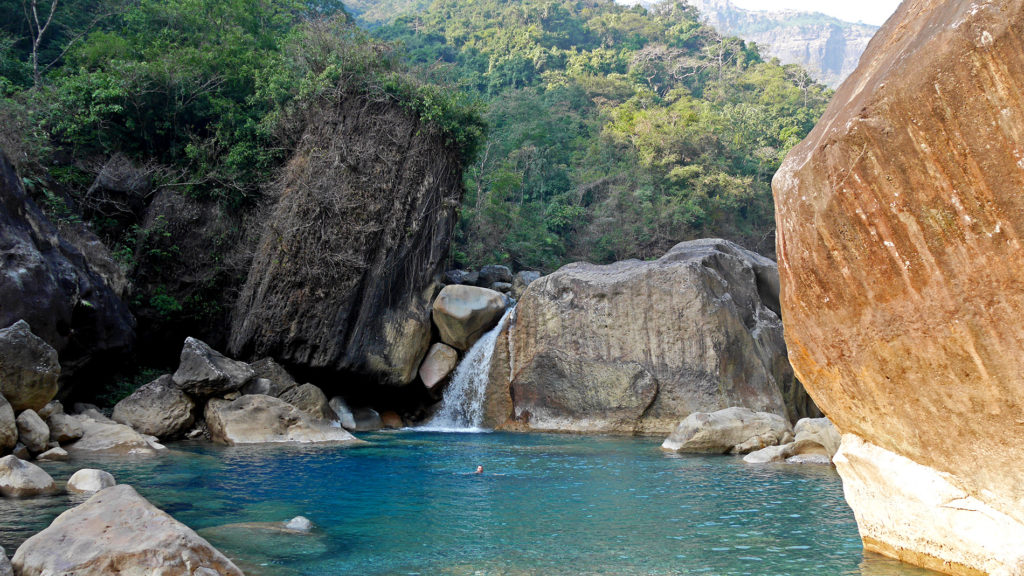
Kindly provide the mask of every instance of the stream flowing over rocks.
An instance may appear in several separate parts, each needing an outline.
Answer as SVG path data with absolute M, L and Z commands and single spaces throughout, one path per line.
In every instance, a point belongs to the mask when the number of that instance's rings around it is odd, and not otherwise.
M 1024 228 L 1024 163 L 1021 149 L 1024 127 L 1024 1 L 921 0 L 905 2 L 871 42 L 857 71 L 844 83 L 812 133 L 790 153 L 774 180 L 778 230 L 777 241 L 787 342 L 797 375 L 844 436 L 835 461 L 867 549 L 951 574 L 1024 574 L 1024 468 L 1020 464 L 1024 409 L 1024 324 L 1018 322 L 1024 312 L 1024 247 L 1019 236 Z
M 687 415 L 738 406 L 779 415 L 790 421 L 819 414 L 789 367 L 779 314 L 777 269 L 774 262 L 724 240 L 699 240 L 679 244 L 659 260 L 648 262 L 633 260 L 602 266 L 575 263 L 533 282 L 524 292 L 505 337 L 499 337 L 491 367 L 486 426 L 516 429 L 630 433 L 669 435 Z

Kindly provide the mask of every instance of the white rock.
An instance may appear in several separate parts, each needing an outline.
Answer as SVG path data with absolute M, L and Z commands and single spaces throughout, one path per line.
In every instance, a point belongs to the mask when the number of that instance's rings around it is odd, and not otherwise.
M 696 412 L 690 415 L 682 421 L 662 445 L 663 450 L 682 452 L 713 453 L 747 453 L 769 446 L 778 444 L 785 439 L 790 432 L 789 422 L 781 415 L 763 412 L 755 412 L 749 409 L 740 407 L 731 407 L 711 413 Z
M 69 454 L 63 449 L 59 447 L 54 447 L 40 454 L 36 458 L 37 461 L 67 461 L 69 458 Z
M 56 486 L 52 478 L 42 469 L 34 464 L 22 460 L 12 455 L 0 458 L 0 495 L 7 497 L 27 497 L 50 493 L 56 491 Z
M 107 452 L 129 454 L 151 454 L 155 452 L 143 436 L 127 426 L 115 423 L 111 420 L 97 421 L 87 416 L 78 416 L 77 420 L 83 429 L 85 435 L 79 440 L 65 447 L 72 455 L 76 452 Z
M 764 448 L 750 453 L 744 456 L 743 461 L 749 464 L 761 464 L 783 462 L 792 455 L 793 443 L 783 445 L 769 446 Z
M 301 516 L 297 516 L 285 523 L 285 529 L 301 532 L 308 532 L 312 530 L 314 526 L 312 522 L 308 518 Z
M 94 493 L 117 484 L 115 478 L 110 474 L 104 471 L 95 469 L 81 469 L 74 473 L 68 481 L 67 486 L 68 491 L 74 493 Z
M 1024 574 L 1024 526 L 984 501 L 986 494 L 971 494 L 964 490 L 952 475 L 932 469 L 870 443 L 853 434 L 844 434 L 839 450 L 833 460 L 843 481 L 845 496 L 855 515 L 866 550 L 880 552 L 935 569 L 959 565 L 971 567 L 992 575 L 1013 576 Z

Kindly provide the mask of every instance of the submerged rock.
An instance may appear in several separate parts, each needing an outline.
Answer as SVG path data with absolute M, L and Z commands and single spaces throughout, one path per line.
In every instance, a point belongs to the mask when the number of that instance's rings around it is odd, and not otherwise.
M 41 468 L 31 463 L 25 461 L 13 455 L 0 458 L 0 495 L 7 497 L 28 497 L 52 493 L 58 490 L 52 478 Z
M 94 493 L 117 484 L 114 476 L 107 472 L 95 469 L 82 469 L 75 472 L 69 479 L 67 485 L 67 491 L 74 493 Z
M 20 576 L 37 576 L 53 574 L 74 574 L 78 576 L 146 576 L 178 574 L 213 576 L 243 576 L 242 572 L 227 558 L 189 528 L 155 507 L 128 485 L 118 485 L 98 492 L 82 504 L 58 516 L 49 527 L 27 540 L 17 551 L 12 560 L 13 567 Z
M 723 453 L 744 454 L 770 446 L 777 445 L 792 439 L 791 426 L 785 418 L 777 414 L 758 412 L 739 407 L 732 407 L 712 413 L 694 413 L 684 419 L 662 445 L 662 449 L 677 452 L 704 453 Z
M 1024 173 L 1020 150 L 1024 128 L 1024 72 L 1024 2 L 906 1 L 872 40 L 858 70 L 844 83 L 810 136 L 792 150 L 773 180 L 778 228 L 777 240 L 789 356 L 802 382 L 845 436 L 835 461 L 866 549 L 939 570 L 962 573 L 1024 574 L 1024 467 L 1020 464 L 1024 436 L 1024 324 L 1018 321 L 1024 308 L 1024 247 L 1018 233 L 1024 228 Z
M 228 445 L 267 443 L 328 443 L 353 444 L 361 442 L 344 429 L 316 420 L 283 400 L 263 395 L 246 395 L 230 402 L 218 399 L 211 399 L 205 408 L 205 416 L 211 440 Z
M 191 397 L 177 388 L 171 375 L 164 375 L 155 380 L 142 386 L 126 398 L 117 403 L 113 410 L 112 419 L 116 422 L 127 425 L 141 433 L 163 439 L 180 436 L 193 425 L 195 404 Z
M 255 371 L 246 363 L 230 359 L 218 352 L 202 341 L 188 337 L 181 352 L 179 367 L 172 377 L 174 386 L 185 393 L 198 398 L 207 398 L 213 396 L 220 396 L 238 390 L 255 377 Z
M 437 325 L 441 339 L 446 344 L 463 351 L 468 350 L 484 334 L 496 325 L 501 318 L 507 306 L 506 297 L 500 293 L 486 288 L 458 285 L 449 285 L 444 288 L 433 303 L 433 321 Z
M 533 429 L 656 434 L 668 434 L 690 413 L 737 406 L 789 416 L 791 420 L 818 413 L 789 367 L 778 308 L 778 280 L 775 262 L 721 239 L 680 243 L 656 262 L 627 261 L 605 266 L 574 263 L 532 283 L 518 304 L 511 331 L 511 383 L 504 396 L 514 400 L 515 421 L 505 426 Z
M 22 320 L 0 331 L 0 392 L 17 412 L 29 409 L 40 410 L 57 395 L 58 389 L 58 381 L 61 371 L 56 350 L 32 332 L 28 324 Z

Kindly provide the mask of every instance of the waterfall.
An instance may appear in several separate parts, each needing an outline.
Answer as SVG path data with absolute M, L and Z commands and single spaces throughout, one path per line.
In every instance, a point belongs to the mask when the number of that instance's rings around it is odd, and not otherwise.
M 515 307 L 510 307 L 495 327 L 479 339 L 472 347 L 457 367 L 450 382 L 444 392 L 440 408 L 432 418 L 418 429 L 425 431 L 456 432 L 483 432 L 484 404 L 492 356 L 499 336 Z

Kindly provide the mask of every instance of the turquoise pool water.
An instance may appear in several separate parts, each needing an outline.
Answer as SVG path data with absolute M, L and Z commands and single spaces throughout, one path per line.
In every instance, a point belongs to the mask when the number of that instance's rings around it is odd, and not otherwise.
M 98 458 L 88 464 L 107 470 L 199 533 L 233 559 L 251 576 L 336 575 L 547 575 L 818 575 L 911 576 L 934 574 L 862 552 L 853 516 L 843 500 L 840 480 L 831 469 L 812 467 L 749 467 L 736 457 L 672 456 L 663 454 L 656 439 L 532 435 L 393 432 L 363 436 L 373 444 L 353 449 L 294 447 L 218 447 L 202 444 L 176 444 L 167 455 L 129 459 Z M 0 499 L 0 542 L 9 552 L 72 503 L 67 496 L 16 502 Z M 254 523 L 282 521 L 303 514 L 319 527 L 312 535 L 283 534 Z M 57 480 L 64 480 L 84 462 L 45 464 Z M 478 464 L 486 467 L 484 476 L 469 474 Z

